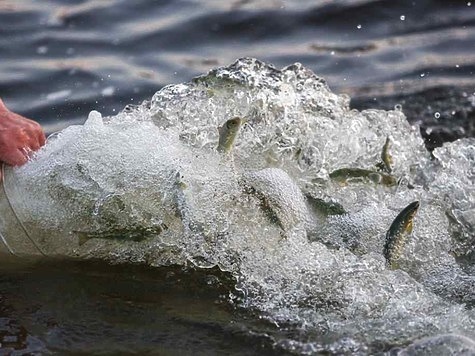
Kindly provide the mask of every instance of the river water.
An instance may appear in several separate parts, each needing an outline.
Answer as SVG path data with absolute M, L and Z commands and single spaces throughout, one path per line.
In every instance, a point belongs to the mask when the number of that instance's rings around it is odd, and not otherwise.
M 280 67 L 300 62 L 326 80 L 333 92 L 350 94 L 351 106 L 358 109 L 375 108 L 392 109 L 399 104 L 410 123 L 421 124 L 421 133 L 430 149 L 457 138 L 475 136 L 475 4 L 465 1 L 234 1 L 159 1 L 0 1 L 0 96 L 11 109 L 41 122 L 49 133 L 85 121 L 90 110 L 98 110 L 104 115 L 115 115 L 127 105 L 150 100 L 156 91 L 167 84 L 184 82 L 213 68 L 230 65 L 238 57 L 254 57 Z M 284 311 L 256 298 L 246 308 L 246 298 L 233 288 L 235 275 L 191 266 L 151 268 L 124 266 L 113 267 L 103 262 L 5 262 L 0 269 L 0 351 L 13 354 L 36 353 L 241 354 L 278 354 L 292 352 L 375 353 L 405 346 L 411 341 L 408 337 L 379 339 L 370 334 L 367 344 L 362 331 L 352 340 L 351 327 L 339 320 L 356 315 L 337 305 L 344 299 L 323 299 L 344 315 L 334 315 L 333 327 L 309 327 L 301 323 L 308 311 L 302 298 L 299 321 L 289 319 L 289 324 L 277 325 L 280 316 L 272 313 Z M 456 305 L 467 303 L 469 311 L 473 306 L 473 296 L 444 295 L 450 289 L 432 290 Z M 343 334 L 334 333 L 337 322 L 348 328 Z M 387 329 L 364 323 L 370 331 Z M 460 311 L 453 311 L 454 317 L 467 317 Z M 377 261 L 364 261 L 378 270 Z M 448 330 L 464 330 L 462 323 Z M 315 324 L 321 322 L 314 316 L 307 316 Z M 469 263 L 463 266 L 474 275 Z M 431 323 L 449 322 L 441 318 Z

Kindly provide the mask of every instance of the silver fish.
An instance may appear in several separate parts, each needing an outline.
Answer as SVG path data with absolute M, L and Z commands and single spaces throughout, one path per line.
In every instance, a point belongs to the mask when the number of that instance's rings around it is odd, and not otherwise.
M 393 159 L 389 152 L 391 141 L 389 137 L 389 135 L 386 139 L 385 143 L 383 146 L 381 154 L 381 160 L 383 161 L 377 164 L 377 168 L 384 172 L 391 173 L 392 171 Z
M 358 182 L 370 181 L 376 184 L 381 184 L 389 187 L 397 185 L 397 181 L 395 177 L 391 175 L 383 173 L 365 169 L 357 168 L 342 168 L 334 171 L 329 174 L 329 177 L 333 180 L 342 184 L 355 181 Z
M 230 152 L 233 146 L 238 133 L 242 125 L 245 121 L 239 117 L 235 117 L 226 121 L 222 126 L 218 128 L 219 134 L 219 139 L 217 148 L 218 152 L 225 153 L 225 154 Z

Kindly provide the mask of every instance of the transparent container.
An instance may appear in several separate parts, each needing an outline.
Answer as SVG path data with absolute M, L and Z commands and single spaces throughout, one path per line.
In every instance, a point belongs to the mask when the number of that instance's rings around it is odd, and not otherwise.
M 77 236 L 66 228 L 50 230 L 38 223 L 29 207 L 32 197 L 31 190 L 36 188 L 32 185 L 20 185 L 16 184 L 15 169 L 4 164 L 1 166 L 0 203 L 0 254 L 21 257 L 78 257 L 77 244 Z
M 16 256 L 27 256 L 44 255 L 44 253 L 39 245 L 30 235 L 26 228 L 21 221 L 15 209 L 14 204 L 9 193 L 12 183 L 11 178 L 10 169 L 3 164 L 0 171 L 1 182 L 0 197 L 0 253 L 9 254 Z
M 108 193 L 102 190 L 82 192 L 80 186 L 75 193 L 83 194 L 80 200 L 63 186 L 54 181 L 54 173 L 46 176 L 46 180 L 39 180 L 35 177 L 22 175 L 18 169 L 3 165 L 0 170 L 1 177 L 0 190 L 0 263 L 9 256 L 14 259 L 21 257 L 27 260 L 40 258 L 69 259 L 95 259 L 106 260 L 114 263 L 159 261 L 161 257 L 162 242 L 174 241 L 183 234 L 183 225 L 173 210 L 168 207 L 157 209 L 157 194 L 148 189 L 141 191 L 142 195 L 136 195 L 137 191 L 129 189 L 130 196 Z M 62 194 L 61 199 L 49 197 L 49 193 Z M 124 228 L 117 228 L 116 223 L 126 223 Z M 130 202 L 133 203 L 134 210 L 128 209 Z M 155 215 L 164 218 L 156 220 Z

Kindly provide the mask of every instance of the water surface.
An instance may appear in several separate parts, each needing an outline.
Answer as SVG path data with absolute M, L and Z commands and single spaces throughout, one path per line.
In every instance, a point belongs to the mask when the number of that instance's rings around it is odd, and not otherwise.
M 392 108 L 399 103 L 411 123 L 420 123 L 428 147 L 475 134 L 475 4 L 465 1 L 284 1 L 134 1 L 56 1 L 0 0 L 0 96 L 13 110 L 40 121 L 49 133 L 75 123 L 83 123 L 92 108 L 111 116 L 131 103 L 140 103 L 166 84 L 184 82 L 215 67 L 229 64 L 239 57 L 255 57 L 280 67 L 299 61 L 326 79 L 334 92 L 351 94 L 354 108 Z M 227 303 L 229 288 L 217 286 L 225 277 L 200 272 L 119 267 L 115 268 L 99 263 L 90 265 L 56 261 L 48 264 L 19 265 L 8 263 L 0 272 L 0 351 L 23 353 L 60 353 L 219 354 L 283 353 L 267 335 L 266 330 L 275 331 L 275 326 L 259 322 L 249 312 L 235 309 Z M 262 330 L 262 335 L 249 333 L 247 329 Z

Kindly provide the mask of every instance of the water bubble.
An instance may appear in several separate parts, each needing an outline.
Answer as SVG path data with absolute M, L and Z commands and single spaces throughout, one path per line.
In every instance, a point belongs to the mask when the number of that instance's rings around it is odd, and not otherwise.
M 400 18 L 401 21 L 405 21 L 405 15 L 401 15 Z
M 470 6 L 472 5 L 471 2 L 467 2 L 467 6 L 471 7 Z
M 425 77 L 425 73 L 421 73 L 420 75 L 421 79 L 423 77 Z
M 335 55 L 335 51 L 331 51 L 330 55 L 331 53 L 331 55 Z
M 394 107 L 395 110 L 397 111 L 401 111 L 402 109 L 402 105 L 400 104 L 396 104 Z
M 356 27 L 358 28 L 356 29 L 361 29 L 362 27 L 361 23 L 360 25 L 359 23 Z
M 439 119 L 441 115 L 440 114 L 439 112 L 435 112 L 434 117 L 437 119 Z
M 461 67 L 457 64 L 454 66 L 457 68 Z

